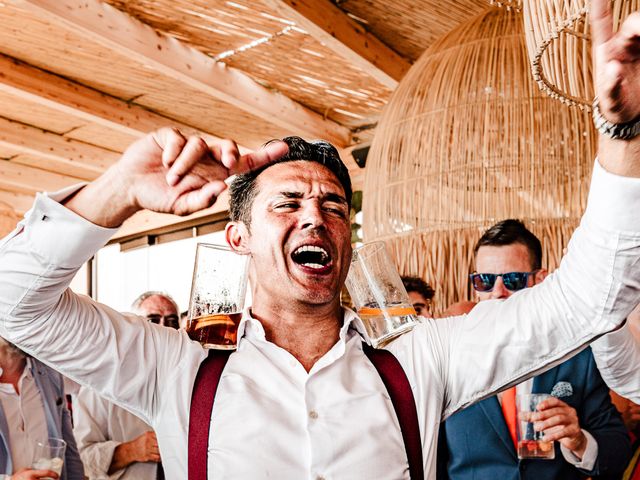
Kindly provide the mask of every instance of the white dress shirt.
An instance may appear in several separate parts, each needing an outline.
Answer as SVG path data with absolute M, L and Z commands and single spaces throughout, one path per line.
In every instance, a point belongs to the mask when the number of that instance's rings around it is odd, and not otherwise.
M 468 316 L 426 321 L 387 346 L 404 367 L 415 397 L 422 440 L 425 478 L 435 477 L 437 433 L 440 421 L 458 410 L 562 362 L 594 338 L 619 326 L 637 303 L 635 287 L 640 283 L 640 215 L 640 180 L 611 175 L 596 164 L 588 208 L 559 268 L 538 286 L 518 292 L 505 301 L 482 301 Z M 94 225 L 53 201 L 68 196 L 70 189 L 51 196 L 39 195 L 25 222 L 0 246 L 0 318 L 0 333 L 21 348 L 51 364 L 76 381 L 87 384 L 145 420 L 156 431 L 167 478 L 186 478 L 189 408 L 193 381 L 206 352 L 182 332 L 143 322 L 66 290 L 77 269 L 115 232 Z M 212 414 L 208 457 L 210 478 L 347 479 L 365 478 L 390 479 L 408 478 L 408 465 L 395 412 L 380 378 L 362 351 L 360 319 L 347 310 L 338 342 L 307 373 L 289 353 L 265 339 L 263 326 L 246 312 L 239 328 L 240 343 L 223 372 Z
M 592 344 L 592 349 L 596 363 L 603 379 L 610 388 L 620 395 L 627 398 L 636 404 L 640 404 L 640 343 L 634 337 L 629 328 L 627 322 L 621 329 L 603 336 Z
M 113 459 L 114 451 L 118 445 L 133 440 L 148 431 L 152 430 L 150 426 L 134 415 L 99 396 L 93 390 L 83 387 L 79 392 L 74 403 L 74 432 L 81 458 L 85 467 L 85 475 L 91 480 L 156 480 L 157 463 L 149 462 L 136 462 L 109 475 L 108 471 Z
M 37 441 L 45 441 L 48 437 L 48 433 L 44 405 L 39 391 L 31 372 L 31 360 L 27 358 L 25 368 L 18 382 L 19 395 L 11 383 L 0 383 L 0 399 L 9 431 L 9 442 L 14 473 L 21 468 L 30 467 L 34 460 L 35 446 Z

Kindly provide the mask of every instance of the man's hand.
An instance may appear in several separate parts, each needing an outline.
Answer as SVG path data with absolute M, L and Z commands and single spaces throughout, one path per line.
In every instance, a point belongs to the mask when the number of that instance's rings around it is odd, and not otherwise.
M 211 206 L 226 187 L 225 181 L 229 176 L 258 168 L 279 158 L 287 152 L 288 148 L 284 142 L 272 142 L 260 150 L 241 156 L 237 146 L 232 140 L 223 140 L 209 147 L 201 137 L 185 137 L 176 129 L 164 128 L 150 134 L 132 144 L 123 154 L 120 160 L 98 179 L 80 191 L 66 202 L 67 207 L 92 222 L 107 227 L 119 226 L 123 221 L 138 210 L 147 209 L 158 212 L 186 215 Z
M 29 468 L 22 468 L 10 476 L 10 480 L 35 480 L 45 478 L 51 478 L 55 480 L 60 477 L 54 472 L 50 470 L 36 470 Z
M 614 123 L 622 123 L 632 121 L 640 117 L 640 13 L 636 12 L 629 16 L 616 34 L 613 33 L 613 23 L 609 0 L 593 0 L 591 7 L 591 21 L 593 50 L 596 76 L 595 81 L 596 94 L 599 98 L 601 111 L 608 120 Z
M 108 472 L 110 475 L 136 462 L 152 462 L 159 463 L 161 459 L 156 436 L 153 431 L 148 431 L 128 442 L 124 442 L 115 448 L 110 466 Z
M 616 34 L 613 33 L 613 23 L 609 0 L 592 0 L 590 17 L 591 25 L 594 68 L 594 84 L 601 114 L 609 121 L 615 123 L 625 123 L 640 119 L 640 13 L 634 13 L 627 18 Z M 629 141 L 613 140 L 601 134 L 598 153 L 600 164 L 611 173 L 625 176 L 640 177 L 640 136 Z
M 537 413 L 532 416 L 534 423 L 534 429 L 537 431 L 543 431 L 545 441 L 558 441 L 566 448 L 574 453 L 578 458 L 582 459 L 587 445 L 587 439 L 580 427 L 576 410 L 558 398 L 552 397 L 539 404 Z

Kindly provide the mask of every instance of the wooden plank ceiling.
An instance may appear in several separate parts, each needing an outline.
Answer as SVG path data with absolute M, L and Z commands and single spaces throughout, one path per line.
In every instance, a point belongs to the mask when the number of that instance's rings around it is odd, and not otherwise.
M 268 139 L 292 135 L 330 140 L 344 151 L 357 187 L 363 174 L 348 153 L 355 145 L 371 141 L 378 118 L 395 87 L 422 51 L 441 35 L 488 6 L 488 0 L 268 0 L 2 0 L 0 8 L 0 215 L 14 219 L 29 207 L 35 192 L 53 190 L 95 178 L 116 160 L 127 145 L 145 133 L 164 125 L 174 125 L 185 131 L 202 133 L 209 138 L 232 137 L 246 149 L 256 148 Z M 177 220 L 143 213 L 123 228 L 122 237 Z M 224 201 L 197 217 L 226 209 Z

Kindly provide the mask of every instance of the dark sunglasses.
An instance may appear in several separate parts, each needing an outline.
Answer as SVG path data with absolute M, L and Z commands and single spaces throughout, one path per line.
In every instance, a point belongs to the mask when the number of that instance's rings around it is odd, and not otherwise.
M 487 273 L 478 273 L 470 274 L 471 283 L 474 289 L 479 292 L 489 292 L 493 290 L 498 277 L 502 277 L 503 285 L 510 291 L 516 291 L 524 289 L 528 286 L 528 279 L 537 272 L 537 270 L 530 272 L 511 272 L 499 274 Z
M 161 324 L 162 320 L 164 320 L 164 326 L 175 326 L 179 325 L 179 316 L 172 314 L 164 316 L 157 314 L 150 314 L 146 316 L 147 320 L 153 323 L 157 324 Z

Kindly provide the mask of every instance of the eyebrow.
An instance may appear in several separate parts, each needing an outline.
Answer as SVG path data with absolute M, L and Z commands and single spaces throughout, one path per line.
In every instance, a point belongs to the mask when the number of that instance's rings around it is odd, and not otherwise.
M 341 195 L 334 193 L 328 193 L 322 197 L 322 201 L 329 201 L 343 204 L 348 205 L 346 198 Z M 278 195 L 286 198 L 297 199 L 301 199 L 305 197 L 304 193 L 300 192 L 287 191 L 283 191 L 278 193 Z

